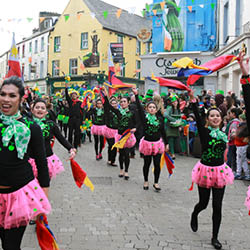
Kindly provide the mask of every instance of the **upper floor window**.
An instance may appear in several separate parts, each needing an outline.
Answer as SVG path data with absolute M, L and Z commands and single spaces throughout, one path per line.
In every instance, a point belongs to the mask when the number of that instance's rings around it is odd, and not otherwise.
M 22 56 L 24 59 L 25 55 L 25 44 L 23 44 L 22 49 Z
M 236 8 L 235 23 L 235 36 L 239 36 L 241 34 L 242 20 L 242 0 L 237 0 Z
M 29 52 L 32 53 L 32 42 L 30 42 L 29 45 Z
M 123 36 L 118 34 L 117 37 L 117 42 L 119 43 L 123 43 Z
M 81 49 L 88 49 L 88 32 L 83 32 L 85 33 L 81 33 Z
M 141 61 L 137 60 L 136 63 L 136 76 L 139 80 L 141 76 L 140 69 L 141 71 Z
M 35 44 L 34 53 L 38 53 L 38 40 L 35 40 Z
M 42 37 L 41 40 L 41 52 L 45 51 L 44 50 L 45 45 L 44 42 L 44 37 Z
M 59 35 L 58 37 L 54 37 L 54 52 L 60 52 L 61 50 L 61 38 Z
M 136 40 L 136 54 L 139 55 L 141 54 L 141 42 L 138 40 Z
M 40 78 L 43 78 L 44 72 L 44 63 L 43 59 L 40 63 Z
M 59 76 L 60 72 L 60 61 L 58 60 L 53 60 L 52 63 L 52 76 Z
M 228 19 L 229 11 L 229 3 L 227 2 L 224 6 L 224 13 L 223 28 L 223 39 L 224 43 L 226 43 L 228 38 L 228 23 L 229 17 Z
M 70 67 L 69 74 L 72 75 L 77 75 L 77 67 L 78 69 L 77 64 L 77 60 L 75 57 L 74 59 L 70 59 L 69 64 L 69 69 Z

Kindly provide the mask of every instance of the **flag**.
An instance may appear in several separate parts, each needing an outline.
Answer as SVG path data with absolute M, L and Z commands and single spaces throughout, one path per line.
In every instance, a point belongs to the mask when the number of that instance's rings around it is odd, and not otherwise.
M 39 245 L 41 249 L 42 250 L 59 250 L 58 243 L 57 245 L 56 239 L 48 224 L 48 223 L 46 215 L 42 215 L 39 219 L 36 220 L 36 232 Z
M 177 80 L 175 80 L 164 78 L 157 77 L 153 76 L 154 77 L 148 77 L 146 78 L 152 81 L 158 82 L 160 85 L 161 86 L 175 89 L 179 90 L 183 90 L 190 91 L 190 88 L 181 82 Z
M 86 172 L 81 168 L 77 162 L 72 159 L 71 160 L 71 167 L 73 176 L 77 186 L 80 188 L 84 184 L 88 187 L 89 187 L 91 191 L 94 191 L 94 186 L 88 177 Z
M 130 129 L 127 129 L 122 135 L 118 142 L 117 142 L 113 145 L 111 150 L 113 150 L 114 147 L 122 149 L 127 141 L 131 135 Z
M 193 85 L 201 76 L 202 75 L 207 75 L 217 71 L 222 68 L 226 66 L 232 62 L 237 59 L 237 57 L 233 55 L 225 55 L 223 56 L 217 57 L 209 61 L 202 65 L 200 66 L 208 68 L 211 71 L 207 72 L 207 73 L 201 70 L 197 69 L 198 70 L 192 69 L 187 69 L 187 71 L 190 70 L 191 71 L 189 75 L 188 72 L 186 72 L 186 76 L 189 76 L 187 81 L 187 85 Z
M 175 168 L 173 159 L 170 156 L 167 152 L 164 152 L 162 155 L 160 165 L 161 171 L 164 166 L 164 162 L 166 163 L 166 167 L 167 167 L 169 174 L 169 178 L 173 173 L 173 169 Z
M 108 51 L 108 65 L 109 69 L 108 76 L 108 81 L 111 82 L 112 77 L 115 73 L 115 69 L 112 56 L 110 45 L 109 44 Z
M 15 34 L 13 33 L 12 45 L 10 51 L 9 57 L 8 64 L 9 69 L 8 70 L 7 77 L 14 76 L 16 76 L 22 78 L 22 76 L 19 61 L 18 51 L 16 47 L 15 38 Z

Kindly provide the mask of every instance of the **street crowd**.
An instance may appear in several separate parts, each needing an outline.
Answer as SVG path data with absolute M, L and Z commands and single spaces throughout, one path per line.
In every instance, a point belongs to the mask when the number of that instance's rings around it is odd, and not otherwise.
M 159 184 L 161 168 L 161 156 L 167 152 L 173 160 L 177 157 L 183 157 L 190 154 L 200 159 L 193 169 L 191 176 L 192 182 L 198 185 L 199 202 L 195 205 L 191 215 L 190 226 L 195 233 L 198 229 L 198 214 L 207 207 L 211 192 L 213 197 L 213 213 L 212 218 L 213 226 L 211 242 L 215 249 L 221 249 L 222 245 L 218 239 L 219 230 L 222 216 L 222 204 L 226 185 L 233 184 L 234 180 L 243 180 L 250 181 L 250 175 L 248 161 L 250 152 L 249 148 L 250 104 L 250 88 L 248 62 L 244 61 L 243 54 L 239 54 L 239 62 L 242 72 L 242 95 L 238 98 L 232 91 L 225 94 L 219 91 L 214 95 L 211 90 L 203 90 L 201 94 L 196 96 L 193 91 L 179 93 L 171 88 L 167 93 L 156 94 L 153 90 L 148 90 L 143 96 L 135 87 L 124 93 L 109 94 L 106 88 L 102 87 L 98 88 L 82 98 L 76 88 L 70 85 L 70 81 L 66 81 L 66 88 L 61 94 L 48 97 L 42 97 L 28 88 L 24 88 L 22 80 L 15 76 L 5 79 L 0 89 L 0 125 L 1 129 L 0 152 L 0 234 L 3 250 L 19 250 L 27 224 L 34 224 L 41 214 L 49 214 L 51 207 L 48 198 L 49 182 L 64 170 L 62 162 L 53 151 L 53 143 L 56 138 L 69 153 L 69 158 L 73 159 L 76 154 L 84 154 L 84 143 L 88 140 L 93 143 L 93 155 L 98 163 L 103 159 L 102 153 L 106 143 L 108 148 L 108 166 L 119 167 L 118 178 L 129 182 L 129 173 L 130 159 L 136 157 L 143 158 L 142 172 L 144 179 L 142 187 L 146 192 L 150 187 L 148 177 L 151 164 L 154 169 L 154 176 L 153 189 L 157 192 L 162 191 Z M 245 205 L 250 211 L 250 188 L 246 198 Z M 139 149 L 138 156 L 134 153 Z

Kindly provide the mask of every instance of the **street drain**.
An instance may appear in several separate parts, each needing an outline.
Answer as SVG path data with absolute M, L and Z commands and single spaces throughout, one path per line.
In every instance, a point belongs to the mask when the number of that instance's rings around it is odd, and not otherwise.
M 112 178 L 110 177 L 89 177 L 89 178 L 93 184 L 98 185 L 112 185 Z

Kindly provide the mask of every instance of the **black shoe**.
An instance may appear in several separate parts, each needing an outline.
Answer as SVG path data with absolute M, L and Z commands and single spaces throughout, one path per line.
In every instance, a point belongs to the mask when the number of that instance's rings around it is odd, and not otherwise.
M 126 180 L 129 180 L 129 176 L 124 176 L 125 181 Z
M 222 245 L 217 239 L 213 238 L 211 240 L 211 244 L 213 245 L 215 249 L 221 249 L 222 247 Z
M 197 232 L 198 228 L 198 217 L 196 216 L 192 213 L 191 218 L 191 223 L 190 223 L 192 231 L 195 232 Z
M 149 186 L 143 186 L 144 191 L 145 190 L 149 190 Z
M 29 223 L 29 225 L 35 225 L 36 223 L 36 221 L 34 220 L 30 220 Z
M 158 192 L 162 190 L 161 189 L 160 187 L 156 187 L 154 183 L 153 186 L 154 189 L 156 189 L 154 190 Z
M 115 167 L 117 167 L 117 164 L 113 163 L 110 163 L 110 166 Z
M 125 176 L 123 174 L 119 174 L 118 176 L 119 178 L 123 178 Z

